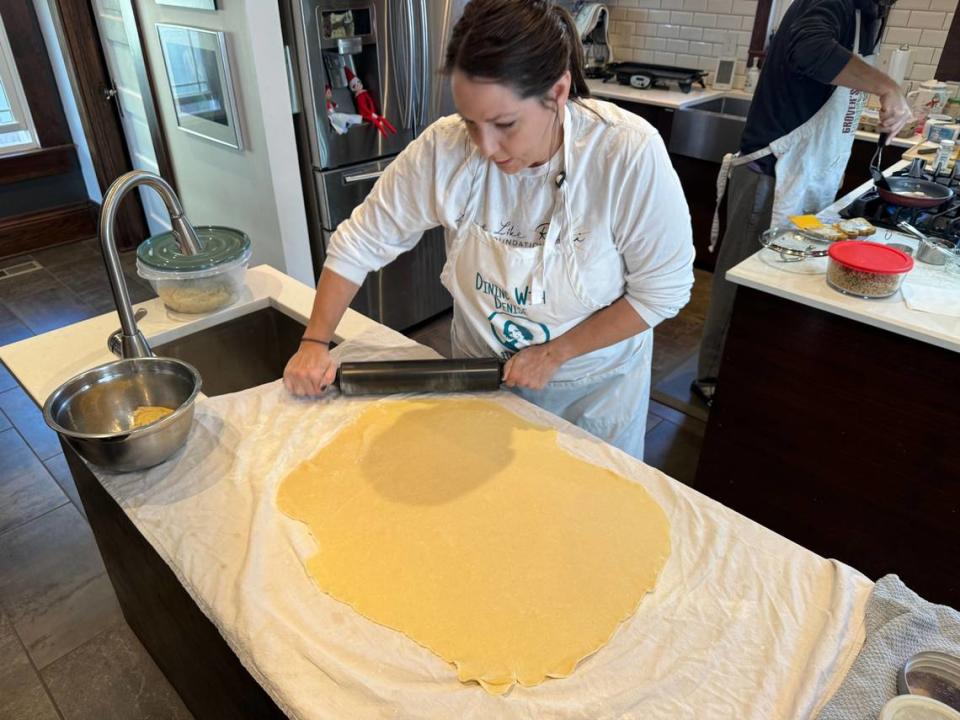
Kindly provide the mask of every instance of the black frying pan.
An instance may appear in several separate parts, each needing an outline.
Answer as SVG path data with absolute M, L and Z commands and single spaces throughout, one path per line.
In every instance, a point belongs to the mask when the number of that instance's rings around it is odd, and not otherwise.
M 887 182 L 889 189 L 877 186 L 877 191 L 882 199 L 893 204 L 907 207 L 926 208 L 940 205 L 952 199 L 954 193 L 952 189 L 938 183 L 927 180 L 907 177 L 888 177 Z
M 880 160 L 883 148 L 887 140 L 887 133 L 881 133 L 878 138 L 877 147 L 870 164 L 870 172 L 878 193 L 883 200 L 892 204 L 908 207 L 925 208 L 937 206 L 952 199 L 954 193 L 952 189 L 938 183 L 919 178 L 905 177 L 885 177 L 880 170 Z

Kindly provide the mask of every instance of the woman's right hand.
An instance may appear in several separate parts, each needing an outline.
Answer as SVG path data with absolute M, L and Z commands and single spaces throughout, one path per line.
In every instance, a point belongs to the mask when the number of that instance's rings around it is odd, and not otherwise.
M 291 358 L 286 365 L 283 378 L 284 384 L 288 391 L 297 396 L 317 396 L 324 392 L 335 380 L 337 368 L 336 361 L 332 358 L 328 347 L 319 343 L 302 342 L 299 349 Z

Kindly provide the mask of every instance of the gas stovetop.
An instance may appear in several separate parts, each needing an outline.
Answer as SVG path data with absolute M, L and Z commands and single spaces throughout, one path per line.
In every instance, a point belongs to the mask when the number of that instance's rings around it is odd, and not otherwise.
M 938 181 L 955 189 L 955 194 L 953 198 L 939 206 L 931 208 L 909 208 L 888 203 L 880 198 L 875 189 L 870 190 L 838 212 L 843 218 L 864 217 L 875 226 L 895 230 L 900 222 L 906 221 L 925 234 L 947 240 L 956 244 L 960 243 L 960 180 L 955 172 L 953 178 L 940 177 Z M 909 171 L 905 170 L 893 174 L 897 176 L 907 175 Z M 928 172 L 924 178 L 932 179 Z

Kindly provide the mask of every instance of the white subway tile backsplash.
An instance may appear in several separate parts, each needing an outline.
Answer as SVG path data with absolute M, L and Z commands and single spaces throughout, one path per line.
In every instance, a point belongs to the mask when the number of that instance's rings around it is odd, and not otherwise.
M 945 21 L 946 14 L 942 12 L 911 11 L 908 26 L 915 28 L 921 28 L 942 29 Z
M 722 44 L 727 41 L 728 33 L 722 30 L 714 29 L 703 29 L 703 41 L 708 42 Z
M 712 13 L 723 14 L 730 14 L 732 11 L 733 0 L 707 0 L 707 10 Z
M 728 32 L 732 32 L 739 64 L 735 86 L 742 86 L 744 67 L 757 5 L 756 0 L 607 0 L 612 20 L 610 41 L 617 59 L 633 58 L 639 61 L 699 67 L 712 72 L 715 67 L 715 59 L 722 50 Z M 888 19 L 888 27 L 882 48 L 882 60 L 886 63 L 892 50 L 902 44 L 908 44 L 913 51 L 912 66 L 908 72 L 907 85 L 912 86 L 933 77 L 957 6 L 957 0 L 898 0 Z
M 942 48 L 945 44 L 948 33 L 942 30 L 925 30 L 922 31 L 920 40 L 918 44 L 924 46 L 929 46 L 935 48 Z
M 897 0 L 895 7 L 900 10 L 930 10 L 931 0 Z
M 913 47 L 911 55 L 911 61 L 916 64 L 931 64 L 933 61 L 933 57 L 935 49 L 931 47 Z
M 919 45 L 922 31 L 918 29 L 912 29 L 900 27 L 889 27 L 884 38 L 885 42 L 891 43 L 898 46 L 902 44 L 908 44 L 912 46 Z
M 934 79 L 935 76 L 936 66 L 923 64 L 914 64 L 911 70 L 911 79 L 922 81 L 925 80 Z
M 888 28 L 901 27 L 906 27 L 909 21 L 909 10 L 892 9 L 888 16 Z
M 689 43 L 689 52 L 698 55 L 713 55 L 714 51 L 714 46 L 711 44 L 703 42 L 694 41 Z

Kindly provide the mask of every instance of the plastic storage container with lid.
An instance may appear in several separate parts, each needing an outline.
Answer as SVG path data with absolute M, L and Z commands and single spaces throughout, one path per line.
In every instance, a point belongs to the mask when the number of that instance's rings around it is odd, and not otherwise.
M 879 716 L 878 720 L 960 720 L 960 713 L 946 705 L 930 698 L 926 697 L 910 695 L 900 695 L 892 699 L 884 705 Z
M 829 259 L 826 278 L 829 286 L 842 293 L 863 298 L 886 298 L 896 293 L 906 275 L 913 267 L 913 259 L 904 252 L 880 243 L 854 240 L 834 243 L 829 249 Z
M 150 282 L 166 307 L 176 312 L 191 314 L 211 312 L 235 301 L 244 287 L 245 273 L 252 253 L 250 240 L 246 234 L 238 230 L 219 226 L 196 226 L 195 230 L 200 241 L 202 251 L 193 255 L 183 254 L 174 235 L 169 232 L 153 236 L 142 243 L 137 250 L 137 270 L 139 275 Z

